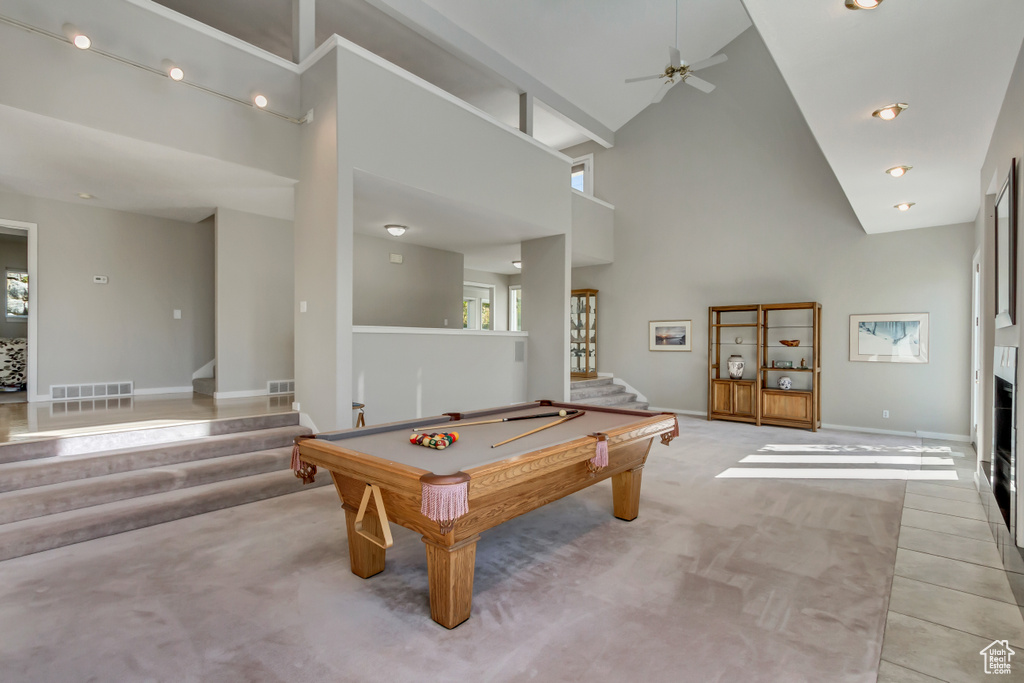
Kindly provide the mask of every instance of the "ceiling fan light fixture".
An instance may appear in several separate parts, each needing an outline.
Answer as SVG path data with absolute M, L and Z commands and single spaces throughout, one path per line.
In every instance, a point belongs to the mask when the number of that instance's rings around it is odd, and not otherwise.
M 906 174 L 909 170 L 913 168 L 912 166 L 904 165 L 900 165 L 888 169 L 884 172 L 895 178 L 899 178 Z
M 391 236 L 395 237 L 399 237 L 403 235 L 407 230 L 407 226 L 396 224 L 388 224 L 384 226 L 386 230 Z
M 848 9 L 855 10 L 868 10 L 877 8 L 884 0 L 846 0 L 845 5 Z
M 904 202 L 893 206 L 898 210 L 902 212 L 906 212 L 916 204 L 913 202 Z
M 905 110 L 910 106 L 906 103 L 894 103 L 878 109 L 873 112 L 872 116 L 886 121 L 890 121 L 896 118 Z

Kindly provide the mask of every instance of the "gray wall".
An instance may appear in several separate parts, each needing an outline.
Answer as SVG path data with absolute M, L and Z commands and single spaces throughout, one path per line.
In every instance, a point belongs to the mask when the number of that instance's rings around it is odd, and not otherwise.
M 213 358 L 214 278 L 214 240 L 212 220 L 193 224 L 0 192 L 0 217 L 38 224 L 38 273 L 31 292 L 38 316 L 38 394 L 47 393 L 50 385 L 133 380 L 137 389 L 191 388 L 192 373 Z M 107 275 L 108 285 L 92 284 L 92 275 Z M 182 319 L 173 319 L 173 309 L 182 310 Z
M 463 264 L 463 254 L 355 233 L 353 243 L 353 325 L 395 326 L 462 329 Z M 399 254 L 404 258 L 401 264 L 390 263 L 389 254 Z
M 215 220 L 216 266 L 216 392 L 218 397 L 235 392 L 266 392 L 268 381 L 294 379 L 294 323 L 292 312 L 294 286 L 293 233 L 291 222 L 222 208 L 217 211 Z
M 527 399 L 569 400 L 569 316 L 571 249 L 571 238 L 568 234 L 548 237 L 521 242 L 522 321 L 524 329 L 530 333 L 527 349 L 528 372 Z
M 9 269 L 27 270 L 27 238 L 23 236 L 0 234 L 0 274 Z M 0 338 L 25 338 L 27 334 L 27 321 L 7 321 L 5 313 L 5 303 L 1 303 L 0 308 Z M 31 307 L 33 293 L 30 286 L 29 294 Z M 3 287 L 0 287 L 0 297 L 3 296 Z
M 526 343 L 526 333 L 449 330 L 410 332 L 393 329 L 354 329 L 353 337 L 355 349 L 353 399 L 365 403 L 367 424 L 378 424 L 416 417 L 502 406 L 527 400 L 526 391 L 527 363 L 515 361 L 515 345 Z
M 1024 195 L 1024 112 L 1024 49 L 1018 56 L 979 178 L 979 194 L 983 205 L 975 223 L 974 247 L 982 253 L 981 283 L 983 288 L 981 315 L 981 337 L 982 385 L 980 391 L 978 450 L 981 459 L 988 459 L 991 448 L 991 429 L 993 350 L 994 345 L 1019 347 L 1024 313 L 1024 246 L 1022 227 L 1018 224 L 1017 262 L 1016 325 L 995 330 L 994 324 L 995 304 L 995 240 L 993 208 L 995 198 L 1007 177 L 1012 159 L 1016 159 L 1018 176 L 1017 217 L 1021 220 Z M 1024 428 L 1024 410 L 1017 409 L 1018 430 Z M 1024 362 L 1024 358 L 1018 358 L 1018 363 Z
M 575 269 L 572 286 L 600 289 L 601 372 L 613 372 L 644 393 L 654 406 L 700 412 L 706 411 L 708 306 L 765 302 L 818 301 L 823 304 L 822 369 L 822 418 L 825 423 L 872 429 L 966 435 L 969 429 L 970 269 L 974 236 L 970 224 L 872 236 L 865 235 L 756 30 L 750 29 L 725 48 L 729 61 L 707 72 L 718 88 L 708 96 L 686 87 L 673 88 L 660 105 L 651 106 L 616 133 L 616 146 L 608 151 L 589 145 L 569 150 L 572 156 L 595 151 L 595 195 L 616 205 L 614 264 Z M 849 362 L 848 326 L 851 313 L 930 313 L 930 363 L 921 365 Z M 692 353 L 648 352 L 648 320 L 693 319 Z

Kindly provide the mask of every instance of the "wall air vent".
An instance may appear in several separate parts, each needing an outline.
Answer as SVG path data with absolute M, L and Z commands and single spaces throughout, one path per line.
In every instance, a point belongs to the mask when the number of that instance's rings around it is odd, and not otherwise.
M 98 397 L 112 397 L 131 396 L 134 392 L 133 382 L 111 382 L 96 384 L 56 385 L 50 385 L 50 399 L 56 401 L 90 399 Z
M 273 395 L 293 394 L 295 390 L 295 380 L 279 380 L 277 381 L 268 381 L 268 394 Z

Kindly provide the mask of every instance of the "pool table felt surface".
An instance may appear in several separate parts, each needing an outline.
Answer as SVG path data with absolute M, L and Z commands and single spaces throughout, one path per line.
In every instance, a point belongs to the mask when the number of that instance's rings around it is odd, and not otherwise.
M 460 423 L 539 413 L 557 412 L 560 407 L 530 405 L 525 407 L 493 412 L 464 413 L 461 421 L 451 422 L 447 416 L 419 419 L 403 423 L 319 435 L 319 440 L 385 460 L 423 469 L 436 474 L 450 474 L 522 455 L 581 438 L 597 432 L 607 432 L 645 419 L 642 415 L 588 410 L 582 416 L 496 448 L 491 445 L 555 421 L 559 417 L 552 417 L 460 427 Z M 409 438 L 415 428 L 435 425 L 437 429 L 417 433 L 459 432 L 459 441 L 442 450 L 411 444 Z

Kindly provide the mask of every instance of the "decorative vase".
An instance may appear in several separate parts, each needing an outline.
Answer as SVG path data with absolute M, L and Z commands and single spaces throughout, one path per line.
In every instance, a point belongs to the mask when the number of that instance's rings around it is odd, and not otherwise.
M 731 379 L 742 379 L 745 363 L 742 356 L 738 355 L 731 355 L 727 362 L 728 371 Z
M 779 388 L 783 390 L 790 390 L 792 387 L 792 382 L 791 378 L 787 376 L 782 376 L 784 377 L 779 378 L 778 383 Z

